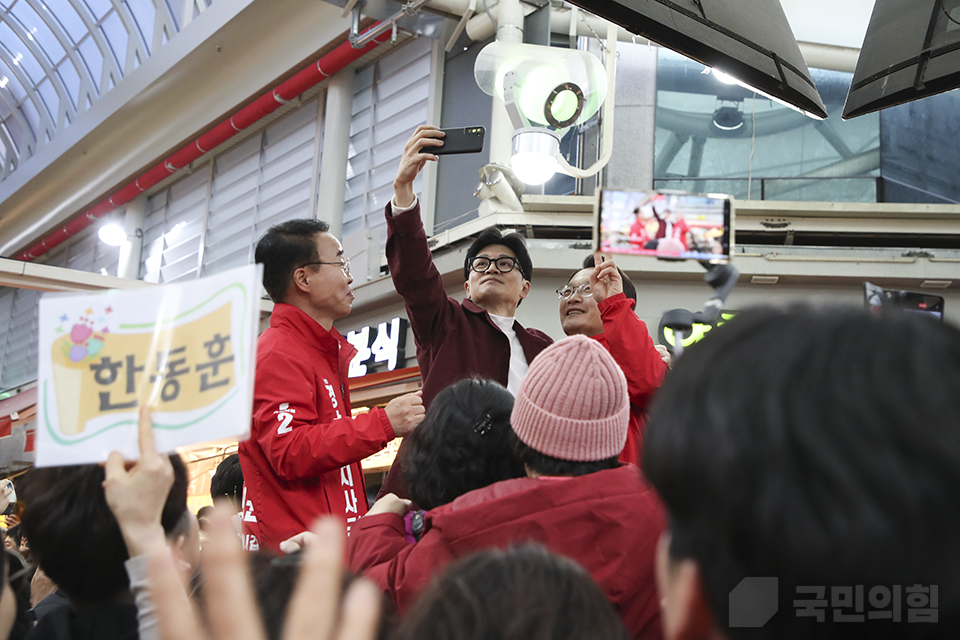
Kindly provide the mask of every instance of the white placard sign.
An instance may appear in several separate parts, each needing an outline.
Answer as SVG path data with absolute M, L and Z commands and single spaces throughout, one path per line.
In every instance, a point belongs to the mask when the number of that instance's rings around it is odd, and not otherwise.
M 118 450 L 128 459 L 138 458 L 137 426 L 139 406 L 150 405 L 158 449 L 167 453 L 178 447 L 225 439 L 244 439 L 248 437 L 251 418 L 256 342 L 259 317 L 260 265 L 252 265 L 195 281 L 131 290 L 116 290 L 78 294 L 45 294 L 39 304 L 39 368 L 36 449 L 36 467 L 103 462 L 111 450 Z

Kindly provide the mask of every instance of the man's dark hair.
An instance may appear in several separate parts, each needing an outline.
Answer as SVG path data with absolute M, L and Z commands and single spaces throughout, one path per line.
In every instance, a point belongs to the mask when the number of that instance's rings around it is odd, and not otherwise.
M 670 556 L 697 561 L 713 618 L 730 639 L 749 638 L 914 638 L 957 626 L 960 609 L 960 544 L 960 392 L 960 330 L 922 317 L 875 317 L 860 310 L 792 308 L 744 311 L 685 352 L 659 392 L 646 431 L 643 469 L 666 503 L 671 533 Z M 798 586 L 824 587 L 824 598 L 833 602 L 832 587 L 863 588 L 857 602 L 869 601 L 873 588 L 893 589 L 894 585 L 939 587 L 939 624 L 914 625 L 869 619 L 859 624 L 835 624 L 830 611 L 825 611 L 827 625 L 797 614 L 793 600 L 816 600 L 819 596 L 796 591 Z M 779 612 L 761 629 L 727 628 L 730 592 L 746 577 L 776 576 L 779 584 Z M 898 595 L 901 604 L 909 592 Z
M 210 492 L 212 500 L 216 501 L 225 498 L 229 499 L 239 512 L 241 504 L 243 485 L 243 475 L 238 454 L 234 453 L 228 456 L 218 465 L 210 485 Z
M 618 267 L 617 269 L 622 279 L 623 287 L 623 291 L 626 297 L 637 303 L 637 295 L 636 288 L 632 281 L 624 271 Z M 584 259 L 582 265 L 582 269 L 593 268 L 595 267 L 595 258 L 593 254 L 589 254 Z M 568 283 L 575 275 L 579 272 L 574 272 L 568 279 Z
M 294 271 L 302 266 L 319 260 L 316 245 L 316 236 L 329 230 L 329 223 L 314 219 L 295 219 L 272 226 L 259 240 L 255 250 L 255 262 L 263 265 L 263 285 L 273 302 L 278 303 L 283 302 L 291 284 Z
M 128 588 L 129 583 L 124 565 L 128 555 L 118 524 L 107 503 L 102 485 L 105 477 L 104 469 L 97 464 L 33 469 L 23 477 L 22 492 L 26 505 L 22 515 L 22 530 L 29 540 L 33 557 L 49 577 L 73 600 L 81 602 L 98 602 Z M 176 529 L 186 511 L 187 479 L 186 468 L 177 454 L 170 455 L 174 471 L 174 482 L 161 515 L 161 524 L 168 535 Z
M 393 640 L 486 640 L 492 638 L 500 640 L 627 640 L 630 636 L 608 598 L 587 572 L 571 560 L 552 554 L 540 545 L 531 543 L 508 550 L 488 549 L 455 561 L 432 583 L 401 622 Z
M 270 550 L 263 550 L 249 554 L 249 564 L 253 581 L 256 602 L 259 609 L 262 624 L 269 640 L 281 640 L 288 607 L 292 599 L 296 584 L 299 577 L 303 553 L 299 551 L 285 556 L 278 556 Z M 381 598 L 380 616 L 376 638 L 380 640 L 386 640 L 397 624 L 396 607 L 384 593 Z M 344 572 L 341 585 L 344 592 L 357 578 L 348 572 Z
M 511 448 L 516 458 L 531 471 L 543 476 L 568 476 L 575 477 L 617 467 L 619 465 L 618 456 L 596 461 L 570 461 L 550 456 L 537 451 L 526 444 L 511 430 L 509 437 Z
M 523 236 L 514 232 L 505 232 L 494 226 L 485 228 L 468 249 L 464 265 L 464 280 L 469 279 L 471 259 L 488 246 L 498 244 L 506 246 L 516 255 L 518 267 L 524 279 L 532 282 L 533 265 Z
M 6 536 L 12 539 L 16 544 L 16 548 L 19 549 L 22 539 L 22 532 L 19 524 L 9 528 L 6 532 Z
M 491 380 L 473 378 L 461 380 L 441 391 L 431 403 L 423 422 L 407 437 L 402 472 L 411 499 L 423 509 L 431 509 L 451 501 L 467 492 L 502 480 L 525 476 L 523 466 L 512 455 L 509 443 L 510 419 L 514 397 L 503 386 Z

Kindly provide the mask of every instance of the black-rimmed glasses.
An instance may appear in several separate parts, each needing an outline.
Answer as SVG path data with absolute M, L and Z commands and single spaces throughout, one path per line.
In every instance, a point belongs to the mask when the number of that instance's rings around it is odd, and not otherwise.
M 570 286 L 569 285 L 557 290 L 558 297 L 562 300 L 569 299 L 574 293 L 578 293 L 583 298 L 592 296 L 592 291 L 589 283 L 584 283 L 575 288 Z
M 305 264 L 300 267 L 305 267 L 319 265 L 329 265 L 338 266 L 341 268 L 345 275 L 350 276 L 350 261 L 348 258 L 344 257 L 341 262 L 323 262 L 321 261 Z
M 491 264 L 495 264 L 497 269 L 500 273 L 508 273 L 516 267 L 518 262 L 516 258 L 508 257 L 507 256 L 494 259 L 483 257 L 474 257 L 470 259 L 470 270 L 480 273 L 486 273 L 489 269 Z

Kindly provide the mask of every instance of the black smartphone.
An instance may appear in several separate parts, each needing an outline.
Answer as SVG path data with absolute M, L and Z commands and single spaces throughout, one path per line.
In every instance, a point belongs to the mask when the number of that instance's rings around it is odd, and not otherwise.
M 444 144 L 440 147 L 422 147 L 426 152 L 438 155 L 447 155 L 473 153 L 482 152 L 485 136 L 485 126 L 472 126 L 468 127 L 441 129 L 446 135 L 443 139 Z

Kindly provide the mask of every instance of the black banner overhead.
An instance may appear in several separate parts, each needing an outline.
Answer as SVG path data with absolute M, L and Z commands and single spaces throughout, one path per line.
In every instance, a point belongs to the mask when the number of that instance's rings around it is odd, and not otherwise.
M 847 119 L 960 87 L 960 0 L 876 0 L 842 116 Z
M 572 0 L 572 4 L 579 6 L 622 27 L 630 32 L 647 38 L 726 74 L 767 96 L 785 103 L 812 117 L 822 119 L 827 117 L 826 110 L 801 53 L 779 0 Z

